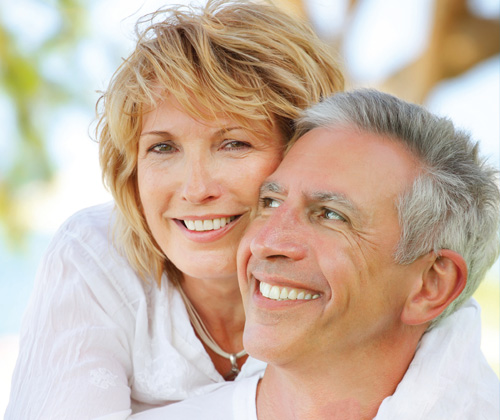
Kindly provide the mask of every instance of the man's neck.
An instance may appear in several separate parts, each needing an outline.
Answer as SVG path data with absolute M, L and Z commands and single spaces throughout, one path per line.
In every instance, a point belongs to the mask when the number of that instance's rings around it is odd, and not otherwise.
M 257 412 L 259 420 L 362 420 L 374 418 L 382 401 L 387 397 L 393 394 L 412 360 L 418 343 L 423 331 L 416 332 L 398 343 L 384 348 L 378 348 L 368 352 L 354 350 L 343 357 L 328 359 L 311 358 L 307 361 L 299 361 L 281 366 L 269 364 L 263 378 L 260 382 L 257 395 Z

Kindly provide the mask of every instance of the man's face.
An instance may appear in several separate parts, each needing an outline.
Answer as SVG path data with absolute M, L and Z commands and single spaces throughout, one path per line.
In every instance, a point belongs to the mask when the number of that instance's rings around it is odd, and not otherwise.
M 404 326 L 399 318 L 414 278 L 422 274 L 423 264 L 398 265 L 394 262 L 393 255 L 400 236 L 396 202 L 398 195 L 411 185 L 418 172 L 418 164 L 401 145 L 380 136 L 348 128 L 320 128 L 308 133 L 294 145 L 277 170 L 269 177 L 262 187 L 260 212 L 242 240 L 238 254 L 239 279 L 247 316 L 244 338 L 245 349 L 253 356 L 272 363 L 285 364 L 291 361 L 303 363 L 304 369 L 310 361 L 317 364 L 329 357 L 356 352 L 367 352 L 391 343 Z

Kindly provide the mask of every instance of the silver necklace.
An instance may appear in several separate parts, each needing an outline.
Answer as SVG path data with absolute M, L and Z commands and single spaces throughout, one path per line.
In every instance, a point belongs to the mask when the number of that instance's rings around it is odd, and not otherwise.
M 239 374 L 240 370 L 237 364 L 237 359 L 238 359 L 248 354 L 244 349 L 237 353 L 227 353 L 218 345 L 209 332 L 203 322 L 200 316 L 187 296 L 179 282 L 177 284 L 179 292 L 185 305 L 191 322 L 198 335 L 207 346 L 217 354 L 227 359 L 231 362 L 231 369 L 229 373 L 223 377 L 227 380 L 232 380 Z

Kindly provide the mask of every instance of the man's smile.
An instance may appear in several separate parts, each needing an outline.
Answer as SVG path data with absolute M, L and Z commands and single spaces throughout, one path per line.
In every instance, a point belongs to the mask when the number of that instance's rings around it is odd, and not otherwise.
M 289 287 L 282 287 L 274 285 L 260 281 L 259 289 L 262 295 L 268 299 L 281 301 L 284 300 L 307 300 L 316 299 L 320 297 L 320 295 L 314 292 L 302 289 L 293 288 Z

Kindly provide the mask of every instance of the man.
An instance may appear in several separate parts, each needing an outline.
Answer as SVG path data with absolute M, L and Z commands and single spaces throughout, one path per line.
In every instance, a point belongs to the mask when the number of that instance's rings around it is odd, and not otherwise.
M 309 110 L 298 123 L 299 138 L 275 173 L 261 187 L 261 211 L 241 242 L 238 257 L 240 285 L 247 317 L 243 342 L 249 354 L 269 363 L 263 378 L 223 387 L 213 393 L 159 410 L 156 418 L 257 419 L 261 420 L 294 419 L 417 419 L 434 420 L 499 418 L 499 383 L 479 349 L 479 310 L 470 297 L 498 255 L 499 197 L 494 171 L 479 160 L 476 148 L 467 135 L 456 130 L 448 120 L 433 116 L 422 108 L 370 89 L 335 95 Z

